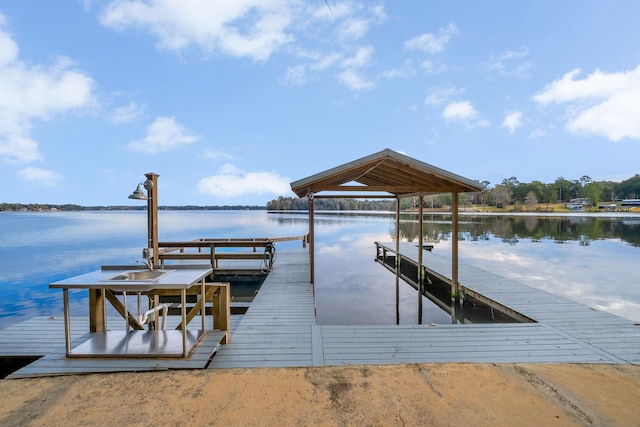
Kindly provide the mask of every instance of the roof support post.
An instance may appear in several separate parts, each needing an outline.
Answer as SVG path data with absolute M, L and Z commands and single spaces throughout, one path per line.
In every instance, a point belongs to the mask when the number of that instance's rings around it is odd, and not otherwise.
M 418 275 L 418 324 L 422 324 L 423 312 L 423 308 L 422 299 L 424 292 L 424 280 L 423 257 L 423 235 L 424 221 L 423 217 L 424 209 L 424 195 L 420 194 L 419 199 L 419 228 L 418 226 L 419 233 L 418 248 L 419 252 L 418 257 L 419 268 Z
M 314 225 L 315 221 L 314 214 L 314 200 L 313 193 L 307 193 L 308 200 L 309 212 L 309 245 L 310 267 L 310 283 L 314 285 L 314 264 L 315 248 Z
M 400 196 L 396 196 L 396 229 L 395 238 L 396 244 L 395 248 L 396 250 L 395 254 L 396 272 L 396 324 L 399 325 L 400 323 L 399 301 L 400 299 L 399 291 L 400 267 L 400 234 Z
M 459 222 L 459 212 L 458 193 L 453 191 L 452 196 L 452 283 L 451 292 L 452 306 L 459 297 L 458 263 L 458 244 Z M 455 323 L 455 318 L 452 318 L 452 322 Z

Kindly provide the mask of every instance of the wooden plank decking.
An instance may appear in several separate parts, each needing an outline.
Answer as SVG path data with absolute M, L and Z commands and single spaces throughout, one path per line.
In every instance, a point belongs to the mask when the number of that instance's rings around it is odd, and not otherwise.
M 220 349 L 208 368 L 247 367 L 311 366 L 313 361 L 312 345 L 315 322 L 315 313 L 313 287 L 309 282 L 309 254 L 305 249 L 279 252 L 277 261 L 248 310 L 233 333 L 232 341 Z
M 581 304 L 469 266 L 460 266 L 460 281 L 471 290 L 481 293 L 534 319 L 538 323 L 508 324 L 389 325 L 352 326 L 316 325 L 312 313 L 312 290 L 308 284 L 308 262 L 287 253 L 287 264 L 277 264 L 234 334 L 233 344 L 223 347 L 216 355 L 208 368 L 288 366 L 310 366 L 356 364 L 376 364 L 440 362 L 546 363 L 638 363 L 640 358 L 640 332 L 633 322 L 607 313 L 595 311 Z M 442 256 L 428 254 L 424 262 L 444 277 L 450 277 L 450 261 Z M 415 244 L 404 244 L 401 253 L 418 257 Z
M 140 362 L 139 368 L 130 363 L 128 368 L 111 361 L 111 365 L 100 366 L 94 363 L 64 360 L 64 341 L 62 319 L 36 318 L 0 332 L 0 350 L 18 346 L 25 356 L 42 353 L 46 347 L 51 352 L 35 363 L 15 373 L 19 376 L 128 370 L 209 368 L 214 369 L 254 367 L 288 367 L 357 364 L 381 364 L 439 362 L 542 363 L 587 363 L 640 364 L 640 328 L 631 321 L 531 287 L 468 265 L 460 265 L 459 278 L 466 291 L 473 292 L 507 306 L 533 319 L 537 323 L 507 324 L 389 325 L 345 326 L 316 324 L 313 286 L 309 284 L 309 257 L 307 249 L 280 251 L 274 267 L 248 310 L 233 327 L 231 342 L 221 347 L 209 363 L 213 344 L 200 343 L 192 357 L 194 361 L 180 364 L 181 360 L 157 360 L 154 366 Z M 433 274 L 450 277 L 451 266 L 448 258 L 434 253 L 425 253 L 424 262 Z M 58 327 L 57 347 L 53 332 L 36 345 L 29 337 L 35 327 L 52 331 Z M 417 247 L 413 244 L 402 244 L 402 255 L 417 257 Z M 77 341 L 87 338 L 76 334 L 73 339 Z M 390 274 L 380 266 L 380 274 Z M 202 347 L 203 355 L 197 353 Z
M 508 307 L 534 320 L 545 328 L 601 354 L 619 363 L 640 363 L 640 328 L 630 320 L 602 311 L 597 310 L 580 303 L 521 283 L 466 264 L 460 264 L 459 269 L 459 282 L 467 292 L 479 294 Z M 451 278 L 451 258 L 432 252 L 424 252 L 423 261 L 429 271 L 441 277 Z M 416 243 L 404 243 L 400 246 L 402 254 L 417 260 L 418 252 Z

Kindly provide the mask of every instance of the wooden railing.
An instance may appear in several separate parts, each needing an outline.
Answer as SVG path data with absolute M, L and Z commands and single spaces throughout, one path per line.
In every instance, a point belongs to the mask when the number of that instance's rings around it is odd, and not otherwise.
M 272 238 L 247 238 L 221 239 L 201 238 L 190 241 L 158 242 L 158 263 L 164 267 L 167 260 L 208 260 L 215 271 L 219 266 L 219 260 L 258 260 L 262 262 L 264 268 L 268 270 L 272 268 L 275 257 L 274 243 L 300 240 L 305 248 L 308 241 L 308 235 Z M 229 251 L 229 249 L 250 249 L 242 251 Z M 259 247 L 263 250 L 258 251 Z

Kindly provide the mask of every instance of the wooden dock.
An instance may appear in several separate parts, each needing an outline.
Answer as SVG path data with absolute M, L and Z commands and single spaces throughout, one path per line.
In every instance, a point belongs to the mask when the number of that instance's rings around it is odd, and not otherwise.
M 244 316 L 232 316 L 232 338 L 230 343 L 220 347 L 214 333 L 198 345 L 188 360 L 133 359 L 111 360 L 64 359 L 64 331 L 62 319 L 35 318 L 0 331 L 0 357 L 14 357 L 18 354 L 28 357 L 45 356 L 14 373 L 11 377 L 101 372 L 178 369 L 215 369 L 261 367 L 291 367 L 332 365 L 446 362 L 525 363 L 587 363 L 640 364 L 640 327 L 631 321 L 537 289 L 468 265 L 459 265 L 459 276 L 464 292 L 504 305 L 532 319 L 534 323 L 417 325 L 316 325 L 313 286 L 309 284 L 309 254 L 307 249 L 279 251 L 277 262 Z M 430 274 L 450 277 L 450 259 L 434 252 L 425 255 L 424 260 Z M 417 246 L 406 242 L 401 248 L 401 254 L 417 259 Z M 75 325 L 72 330 L 86 331 L 86 319 L 72 319 Z M 77 334 L 71 337 L 76 344 L 88 338 L 86 334 Z M 380 274 L 391 274 L 381 267 Z
M 316 325 L 314 320 L 312 291 L 308 283 L 308 264 L 299 254 L 287 253 L 275 267 L 236 330 L 231 344 L 221 348 L 208 368 L 303 366 L 445 362 L 540 363 L 640 363 L 640 328 L 631 321 L 525 285 L 467 265 L 460 265 L 460 279 L 465 291 L 506 306 L 532 319 L 535 323 L 417 325 L 372 325 L 364 326 Z M 450 259 L 430 252 L 424 259 L 431 274 L 450 277 Z M 417 258 L 416 244 L 403 244 L 401 254 Z

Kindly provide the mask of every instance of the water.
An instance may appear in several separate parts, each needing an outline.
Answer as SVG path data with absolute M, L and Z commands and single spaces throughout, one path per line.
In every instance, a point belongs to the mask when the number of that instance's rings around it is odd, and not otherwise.
M 640 322 L 640 276 L 637 265 L 640 258 L 640 216 L 627 215 L 593 216 L 511 216 L 461 215 L 459 260 L 583 303 Z M 62 316 L 62 291 L 48 289 L 49 283 L 97 269 L 102 265 L 135 263 L 146 243 L 146 211 L 99 212 L 0 213 L 0 328 L 34 316 Z M 394 275 L 375 262 L 375 241 L 390 242 L 395 234 L 395 218 L 391 215 L 376 213 L 363 215 L 316 213 L 316 286 L 317 320 L 319 324 L 392 324 L 396 323 L 395 280 Z M 269 214 L 263 211 L 159 211 L 159 240 L 189 240 L 201 237 L 224 238 L 297 236 L 308 232 L 307 214 Z M 425 222 L 425 239 L 435 244 L 434 252 L 448 255 L 451 251 L 450 216 L 429 216 Z M 400 283 L 400 323 L 417 323 L 417 294 L 410 286 Z M 450 316 L 424 298 L 424 323 L 450 323 Z M 70 292 L 71 315 L 87 315 L 88 305 L 86 292 Z M 402 216 L 401 231 L 402 239 L 416 241 L 418 225 L 413 216 Z M 299 241 L 276 244 L 278 251 L 301 247 Z

